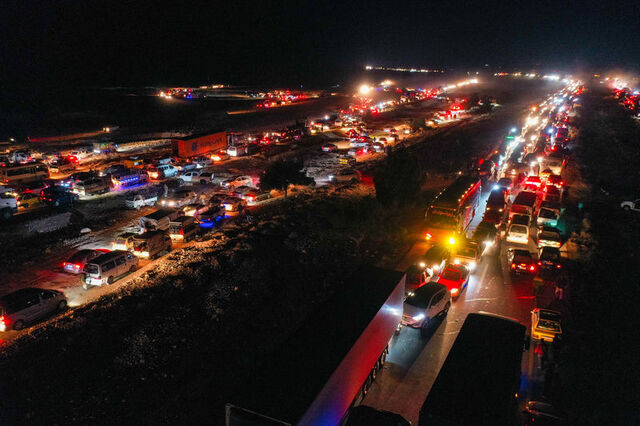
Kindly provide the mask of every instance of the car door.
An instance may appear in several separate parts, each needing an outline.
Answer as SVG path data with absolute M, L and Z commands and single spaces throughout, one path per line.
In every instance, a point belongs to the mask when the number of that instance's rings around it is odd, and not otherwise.
M 43 311 L 39 294 L 37 288 L 32 291 L 25 292 L 21 301 L 21 307 L 20 314 L 24 319 L 24 321 L 29 322 L 33 321 L 37 319 L 41 316 Z
M 431 319 L 435 318 L 440 312 L 442 310 L 440 306 L 444 295 L 444 291 L 439 291 L 433 295 L 430 301 L 429 305 L 427 309 L 427 318 Z
M 53 292 L 46 290 L 41 290 L 39 295 L 40 297 L 40 301 L 42 309 L 41 315 L 55 311 L 57 307 L 57 301 Z

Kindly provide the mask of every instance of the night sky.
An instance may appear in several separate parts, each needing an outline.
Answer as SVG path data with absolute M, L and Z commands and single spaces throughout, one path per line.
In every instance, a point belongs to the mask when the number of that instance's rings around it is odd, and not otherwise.
M 383 2 L 354 0 L 342 2 L 264 1 L 189 2 L 175 1 L 3 0 L 0 4 L 0 75 L 5 88 L 27 85 L 160 85 L 217 82 L 239 84 L 333 84 L 366 64 L 447 67 L 477 67 L 487 63 L 494 67 L 588 67 L 612 66 L 635 68 L 640 60 L 640 3 L 632 1 L 602 2 L 514 1 L 476 2 L 471 7 L 464 2 L 390 1 Z

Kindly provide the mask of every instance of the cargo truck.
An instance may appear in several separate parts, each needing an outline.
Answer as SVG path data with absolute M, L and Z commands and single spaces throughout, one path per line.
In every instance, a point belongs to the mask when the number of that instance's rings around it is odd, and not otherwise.
M 182 158 L 188 158 L 210 153 L 227 148 L 227 133 L 224 131 L 210 133 L 198 135 L 194 135 L 178 139 L 173 139 L 172 141 L 173 155 Z
M 402 318 L 405 281 L 404 273 L 366 266 L 347 280 L 348 284 L 331 299 L 307 319 L 301 327 L 270 355 L 254 379 L 246 384 L 245 390 L 226 406 L 226 426 L 250 425 L 310 425 L 325 426 L 342 424 L 352 406 L 358 404 L 367 393 L 378 371 L 383 364 L 392 338 Z

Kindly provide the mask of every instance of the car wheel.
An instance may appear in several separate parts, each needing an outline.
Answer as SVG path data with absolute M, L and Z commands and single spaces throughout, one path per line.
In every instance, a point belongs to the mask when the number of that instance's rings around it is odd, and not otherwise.
M 22 330 L 24 327 L 24 322 L 23 320 L 19 320 L 15 322 L 13 328 L 18 331 L 18 330 Z
M 181 185 L 185 184 L 184 183 L 184 180 L 180 178 L 178 180 L 178 184 Z
M 623 210 L 628 211 L 630 211 L 630 206 L 625 205 L 623 208 Z
M 109 276 L 106 281 L 107 285 L 109 285 L 113 284 L 114 281 L 113 276 Z
M 200 180 L 201 185 L 202 184 L 206 184 L 208 182 L 205 180 Z
M 447 315 L 450 308 L 451 304 L 450 302 L 447 302 L 443 311 L 443 316 L 446 316 Z
M 66 300 L 63 300 L 58 303 L 57 308 L 58 311 L 62 311 L 66 309 L 67 305 L 67 304 Z
M 129 270 L 129 273 L 133 273 L 136 269 L 136 265 L 132 265 Z

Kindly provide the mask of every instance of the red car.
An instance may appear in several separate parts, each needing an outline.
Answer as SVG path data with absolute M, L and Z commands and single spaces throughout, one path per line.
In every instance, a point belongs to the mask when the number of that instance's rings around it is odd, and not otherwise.
M 468 285 L 470 272 L 468 268 L 464 265 L 448 264 L 440 273 L 437 280 L 438 283 L 445 285 L 450 292 L 452 299 L 456 299 L 464 288 Z

